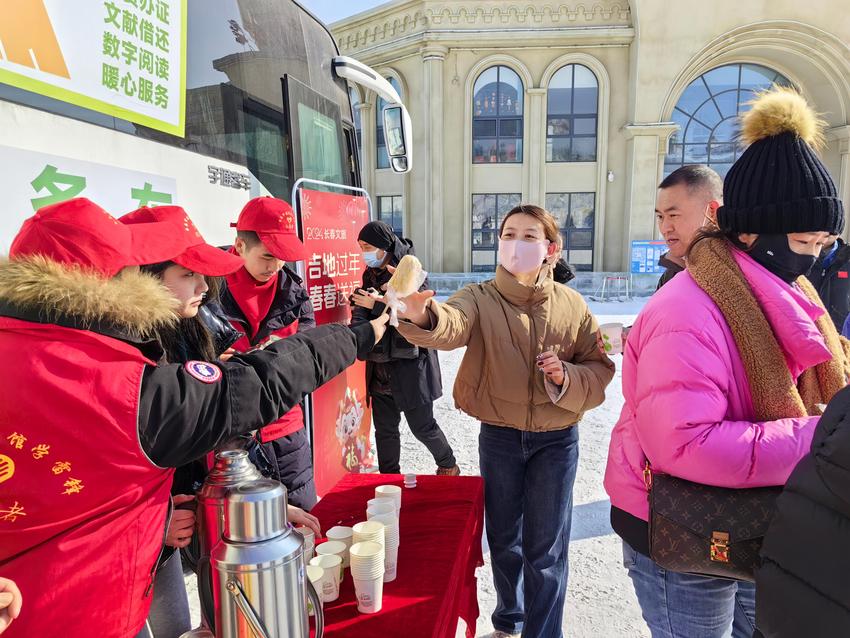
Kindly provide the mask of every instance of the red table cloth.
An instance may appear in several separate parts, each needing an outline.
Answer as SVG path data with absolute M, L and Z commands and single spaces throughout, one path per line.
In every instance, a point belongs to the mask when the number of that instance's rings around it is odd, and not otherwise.
M 375 614 L 358 613 L 351 573 L 347 569 L 338 600 L 324 604 L 325 632 L 327 637 L 412 638 L 455 638 L 459 617 L 465 621 L 469 638 L 474 637 L 478 613 L 477 588 L 475 569 L 483 564 L 481 535 L 483 527 L 483 480 L 479 477 L 418 476 L 417 488 L 403 489 L 400 516 L 400 538 L 397 579 L 384 585 L 382 610 Z M 375 496 L 374 487 L 385 484 L 403 486 L 403 476 L 380 474 L 351 474 L 344 477 L 310 512 L 320 519 L 323 532 L 336 525 L 351 526 L 366 519 L 366 502 Z

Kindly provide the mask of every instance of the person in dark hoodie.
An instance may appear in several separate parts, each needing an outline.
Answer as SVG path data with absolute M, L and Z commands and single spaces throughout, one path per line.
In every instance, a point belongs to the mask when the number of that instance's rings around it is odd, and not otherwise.
M 243 258 L 244 266 L 226 277 L 226 285 L 221 293 L 221 307 L 233 325 L 246 335 L 231 346 L 237 352 L 246 352 L 315 327 L 314 312 L 301 278 L 284 264 L 306 258 L 305 248 L 296 233 L 295 215 L 289 204 L 274 197 L 259 197 L 247 202 L 233 226 L 238 233 L 231 251 Z M 260 429 L 256 436 L 260 444 L 259 455 L 251 455 L 262 472 L 281 481 L 287 489 L 289 502 L 308 511 L 318 502 L 313 474 L 312 453 L 301 406 L 296 406 L 289 413 Z
M 829 241 L 825 245 L 821 254 L 807 277 L 818 292 L 837 329 L 841 331 L 850 312 L 850 247 L 839 236 L 830 236 Z
M 441 374 L 436 351 L 415 346 L 406 341 L 395 328 L 389 328 L 386 340 L 363 357 L 367 363 L 367 392 L 372 408 L 380 473 L 400 473 L 400 419 L 403 412 L 413 435 L 427 447 L 436 462 L 438 475 L 456 475 L 460 473 L 451 447 L 433 416 L 433 402 L 442 395 Z M 391 269 L 396 266 L 404 255 L 414 254 L 413 243 L 408 239 L 399 239 L 389 225 L 380 221 L 366 223 L 357 237 L 367 266 L 362 278 L 363 288 L 353 294 L 352 325 L 358 325 L 382 315 L 385 306 L 378 296 L 392 275 Z M 428 289 L 426 282 L 420 290 Z
M 845 388 L 836 394 L 829 403 L 815 430 L 809 454 L 803 457 L 791 474 L 777 502 L 777 509 L 764 540 L 761 553 L 762 566 L 756 573 L 756 636 L 760 638 L 831 638 L 850 635 L 850 588 L 847 583 L 850 572 L 850 432 L 850 388 Z
M 175 320 L 175 298 L 152 275 L 140 272 L 137 266 L 171 260 L 203 241 L 186 225 L 177 229 L 165 222 L 125 225 L 85 198 L 79 198 L 42 208 L 25 222 L 11 244 L 9 261 L 0 263 L 0 356 L 17 356 L 17 364 L 0 370 L 0 450 L 13 474 L 0 484 L 0 506 L 5 512 L 0 530 L 0 573 L 14 580 L 28 603 L 7 633 L 11 637 L 61 635 L 65 638 L 127 638 L 141 631 L 148 613 L 156 561 L 166 537 L 173 469 L 201 457 L 233 438 L 277 419 L 319 386 L 353 363 L 358 352 L 369 351 L 384 332 L 379 320 L 363 327 L 328 325 L 274 344 L 259 352 L 235 356 L 226 362 L 161 363 L 163 348 L 150 336 Z

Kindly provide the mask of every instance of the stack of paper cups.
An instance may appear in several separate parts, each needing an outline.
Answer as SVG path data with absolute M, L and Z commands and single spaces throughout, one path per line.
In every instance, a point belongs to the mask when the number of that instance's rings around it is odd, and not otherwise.
M 384 582 L 390 582 L 395 580 L 397 575 L 397 569 L 398 551 L 400 540 L 398 519 L 390 515 L 381 515 L 370 519 L 374 522 L 380 522 L 384 524 L 385 528 L 385 563 Z
M 323 602 L 331 602 L 337 600 L 339 596 L 339 590 L 341 579 L 341 568 L 342 560 L 337 554 L 315 556 L 308 565 L 322 568 L 323 574 L 317 590 Z
M 367 518 L 370 519 L 375 515 L 391 513 L 395 516 L 398 516 L 398 511 L 396 507 L 395 500 L 391 498 L 372 498 L 367 503 Z
M 324 574 L 324 570 L 321 567 L 313 565 L 307 565 L 306 570 L 307 576 L 319 596 L 319 601 L 323 600 L 322 595 L 322 579 Z M 309 615 L 314 615 L 312 600 L 308 597 L 307 602 Z
M 381 544 L 374 542 L 365 541 L 354 543 L 351 547 L 351 571 L 358 603 L 358 610 L 362 613 L 375 613 L 381 610 L 382 604 L 384 564 L 384 552 Z M 355 539 L 357 535 L 357 526 L 355 526 Z M 371 525 L 371 523 L 362 523 L 359 525 Z M 383 532 L 383 525 L 380 530 Z
M 363 542 L 373 542 L 378 543 L 383 549 L 385 542 L 385 528 L 384 523 L 372 521 L 358 523 L 353 526 L 353 541 L 355 544 Z
M 397 512 L 400 513 L 401 506 L 402 488 L 395 485 L 382 485 L 375 488 L 375 498 L 392 498 L 395 502 Z
M 415 488 L 417 485 L 417 478 L 416 474 L 409 473 L 404 475 L 404 488 Z
M 348 550 L 347 546 L 343 543 L 338 541 L 327 541 L 315 547 L 317 556 L 328 555 L 336 555 L 340 557 L 339 574 L 340 572 L 339 580 L 341 581 L 343 577 L 343 567 L 342 567 L 344 556 Z
M 305 563 L 308 563 L 314 554 L 315 542 L 315 535 L 312 529 L 306 526 L 299 526 L 294 529 L 303 536 L 303 554 Z
M 343 526 L 335 526 L 328 530 L 326 534 L 329 541 L 341 542 L 346 545 L 346 550 L 342 558 L 343 560 L 342 565 L 344 569 L 349 567 L 350 564 L 349 549 L 353 542 L 353 531 L 351 527 Z

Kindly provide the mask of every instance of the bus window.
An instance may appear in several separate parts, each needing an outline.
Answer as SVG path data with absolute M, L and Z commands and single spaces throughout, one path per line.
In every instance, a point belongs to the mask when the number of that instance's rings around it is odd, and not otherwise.
M 335 183 L 344 183 L 342 167 L 338 151 L 340 143 L 336 123 L 330 118 L 304 104 L 298 104 L 298 129 L 300 137 L 301 169 L 301 176 L 312 179 Z
M 340 117 L 340 109 L 335 103 L 322 96 L 287 74 L 284 79 L 285 101 L 292 140 L 294 179 L 306 178 L 339 184 L 350 184 L 351 174 L 346 168 L 346 149 Z

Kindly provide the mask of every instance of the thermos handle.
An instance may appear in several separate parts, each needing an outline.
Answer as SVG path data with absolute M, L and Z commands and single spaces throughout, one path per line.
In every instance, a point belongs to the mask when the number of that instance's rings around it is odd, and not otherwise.
M 226 582 L 226 588 L 236 602 L 237 606 L 244 616 L 251 628 L 257 638 L 271 638 L 243 593 L 238 583 L 231 579 Z
M 215 614 L 214 597 L 212 587 L 212 573 L 210 560 L 210 556 L 204 556 L 198 563 L 198 577 L 197 575 L 202 620 L 206 626 L 215 632 Z
M 305 578 L 305 582 L 307 589 L 307 596 L 310 598 L 313 605 L 315 621 L 315 634 L 314 638 L 323 638 L 324 624 L 324 620 L 322 602 L 311 581 Z

